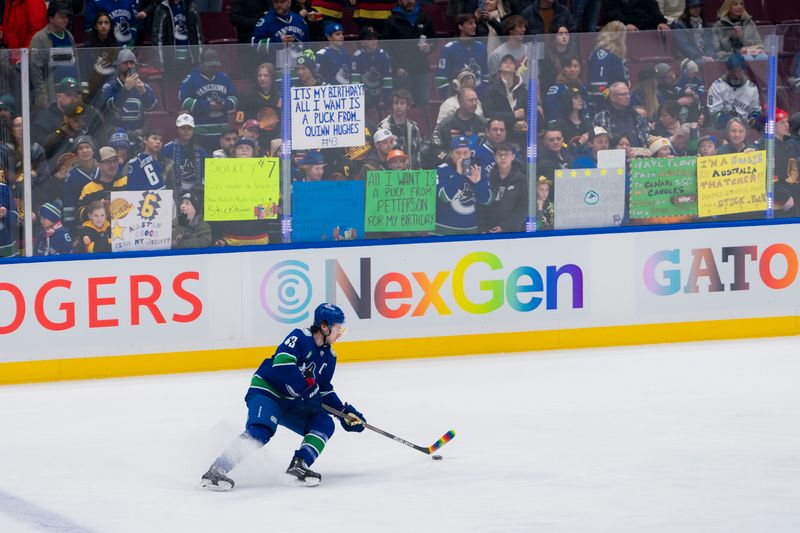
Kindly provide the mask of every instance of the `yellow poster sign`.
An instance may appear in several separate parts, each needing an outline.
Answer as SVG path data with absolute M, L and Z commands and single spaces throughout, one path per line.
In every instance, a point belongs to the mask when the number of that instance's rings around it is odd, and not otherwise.
M 277 218 L 278 203 L 280 190 L 279 158 L 206 158 L 205 163 L 205 221 L 237 221 L 271 219 Z
M 697 158 L 698 215 L 702 217 L 715 216 L 766 210 L 766 151 L 739 153 Z

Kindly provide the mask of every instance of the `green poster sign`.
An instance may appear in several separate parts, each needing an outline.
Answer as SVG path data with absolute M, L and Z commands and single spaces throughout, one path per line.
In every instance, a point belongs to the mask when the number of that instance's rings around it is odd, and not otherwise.
M 680 157 L 676 158 L 651 158 L 635 159 L 631 161 L 631 172 L 629 216 L 630 220 L 687 216 L 697 216 L 698 205 L 697 200 L 697 162 L 695 157 Z
M 431 231 L 435 228 L 437 170 L 393 170 L 391 171 L 371 171 L 367 173 L 365 206 L 365 232 L 398 232 Z

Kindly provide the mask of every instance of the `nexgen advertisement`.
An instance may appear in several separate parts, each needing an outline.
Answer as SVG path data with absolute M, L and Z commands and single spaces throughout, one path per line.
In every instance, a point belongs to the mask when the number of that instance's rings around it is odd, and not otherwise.
M 291 328 L 310 325 L 314 307 L 324 301 L 335 302 L 347 312 L 349 328 L 345 341 L 430 340 L 445 337 L 571 330 L 568 335 L 585 335 L 589 346 L 598 328 L 647 324 L 675 324 L 734 319 L 798 316 L 798 238 L 795 224 L 557 237 L 512 238 L 495 240 L 312 249 L 281 249 L 259 252 L 101 260 L 6 264 L 0 270 L 0 362 L 276 346 Z M 498 342 L 497 352 L 527 348 Z

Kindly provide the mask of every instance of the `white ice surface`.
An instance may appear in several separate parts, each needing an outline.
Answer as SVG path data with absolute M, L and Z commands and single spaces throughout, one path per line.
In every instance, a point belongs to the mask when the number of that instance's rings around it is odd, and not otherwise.
M 231 493 L 214 493 L 196 489 L 200 476 L 221 449 L 242 430 L 245 414 L 243 397 L 251 372 L 245 371 L 0 387 L 0 532 L 217 532 L 426 531 L 625 532 L 800 532 L 800 338 L 774 339 L 340 365 L 335 382 L 341 396 L 361 409 L 371 423 L 426 447 L 452 427 L 459 435 L 443 449 L 440 462 L 374 433 L 348 434 L 338 429 L 314 468 L 323 474 L 322 485 L 313 489 L 288 486 L 284 471 L 300 438 L 282 428 L 268 446 L 251 456 L 231 473 L 237 484 Z

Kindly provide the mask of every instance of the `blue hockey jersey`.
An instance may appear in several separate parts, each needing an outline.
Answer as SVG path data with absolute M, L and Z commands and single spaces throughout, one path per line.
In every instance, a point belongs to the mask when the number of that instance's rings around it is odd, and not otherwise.
M 354 53 L 351 68 L 351 82 L 356 83 L 364 83 L 366 94 L 377 102 L 382 101 L 386 104 L 390 103 L 390 95 L 392 87 L 392 74 L 391 59 L 381 47 L 372 53 L 360 48 Z
M 324 84 L 335 85 L 344 85 L 350 83 L 351 62 L 351 58 L 348 52 L 342 48 L 337 49 L 333 47 L 329 46 L 319 50 L 316 54 L 316 58 L 319 75 Z
M 119 45 L 124 46 L 134 41 L 136 36 L 137 30 L 135 17 L 136 13 L 140 11 L 138 0 L 88 0 L 85 9 L 84 29 L 88 31 L 92 29 L 97 13 L 104 12 L 108 13 L 111 20 L 114 35 Z
M 128 162 L 127 177 L 128 175 L 126 190 L 134 191 L 155 190 L 164 189 L 166 186 L 165 165 L 154 157 L 144 152 L 142 152 Z
M 476 203 L 487 204 L 490 200 L 490 195 L 488 179 L 482 178 L 477 183 L 472 183 L 467 176 L 456 171 L 451 163 L 443 163 L 437 169 L 437 199 L 436 220 L 437 232 L 444 233 L 456 233 L 473 231 L 477 230 L 477 216 Z
M 336 367 L 336 354 L 330 345 L 317 346 L 310 329 L 297 329 L 293 330 L 277 348 L 272 358 L 265 359 L 252 377 L 248 394 L 263 394 L 282 401 L 296 401 L 307 386 L 306 378 L 313 378 L 319 387 L 323 402 L 336 409 L 343 409 L 343 404 L 334 391 L 331 381 Z
M 35 255 L 42 256 L 63 255 L 72 254 L 73 242 L 69 234 L 62 226 L 61 222 L 59 222 L 49 230 L 43 230 L 39 232 Z
M 618 82 L 630 83 L 627 61 L 619 56 L 602 48 L 594 50 L 589 59 L 589 93 L 593 104 L 601 106 L 605 103 L 605 98 L 603 94 L 604 90 L 610 87 L 613 83 Z
M 162 148 L 161 154 L 163 158 L 173 161 L 176 183 L 176 188 L 183 191 L 198 190 L 202 189 L 204 185 L 204 159 L 209 157 L 207 151 L 203 148 L 193 143 L 189 145 L 185 145 L 181 144 L 177 141 L 171 141 Z
M 545 94 L 542 103 L 546 122 L 557 121 L 563 121 L 567 119 L 572 109 L 565 104 L 565 100 L 564 93 L 571 93 L 572 89 L 568 84 L 558 83 L 548 88 Z M 589 117 L 589 103 L 588 90 L 583 84 L 579 84 L 577 87 L 583 99 L 583 108 L 580 114 L 580 118 Z
M 299 14 L 290 11 L 286 17 L 280 17 L 271 9 L 258 21 L 254 29 L 251 43 L 257 46 L 258 51 L 267 52 L 270 44 L 278 44 L 282 42 L 282 36 L 287 35 L 292 36 L 295 41 L 306 42 L 309 40 L 309 30 L 305 21 Z
M 476 90 L 480 96 L 488 79 L 487 50 L 484 43 L 476 40 L 466 39 L 452 40 L 445 44 L 441 52 L 437 72 L 437 86 L 443 99 L 447 97 L 450 84 L 462 70 L 468 69 L 474 73 L 476 81 Z
M 214 74 L 209 78 L 198 69 L 194 69 L 182 82 L 179 89 L 179 98 L 182 108 L 193 116 L 196 124 L 195 135 L 222 135 L 228 126 L 228 112 L 235 109 L 238 101 L 236 88 L 227 74 L 220 72 Z M 212 111 L 211 102 L 223 103 L 223 107 Z
M 141 95 L 136 88 L 125 89 L 124 83 L 118 76 L 110 81 L 105 83 L 101 90 L 101 101 L 110 113 L 110 126 L 127 130 L 136 130 L 144 127 L 144 111 L 150 111 L 156 106 L 156 97 L 154 92 L 148 84 L 144 85 L 145 92 Z

